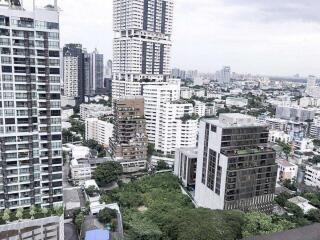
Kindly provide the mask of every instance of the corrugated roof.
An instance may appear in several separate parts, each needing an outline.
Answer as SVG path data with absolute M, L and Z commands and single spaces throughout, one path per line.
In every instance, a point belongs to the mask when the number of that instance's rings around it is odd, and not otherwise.
M 109 231 L 105 230 L 90 230 L 92 231 L 87 231 L 85 236 L 85 240 L 109 240 Z

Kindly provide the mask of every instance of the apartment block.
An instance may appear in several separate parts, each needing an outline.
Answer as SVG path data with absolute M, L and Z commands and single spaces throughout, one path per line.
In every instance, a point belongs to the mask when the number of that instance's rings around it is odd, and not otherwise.
M 112 94 L 115 99 L 123 96 L 135 94 L 136 95 L 141 95 L 141 84 L 153 82 L 164 82 L 170 74 L 171 36 L 172 32 L 173 10 L 173 0 L 150 0 L 146 1 L 142 0 L 113 0 L 113 28 L 115 37 L 113 43 L 113 73 Z
M 146 132 L 146 122 L 144 114 L 144 98 L 140 96 L 131 97 L 122 97 L 114 102 L 114 116 L 115 118 L 113 135 L 110 141 L 111 154 L 114 160 L 119 161 L 122 165 L 125 172 L 132 172 L 142 170 L 146 168 L 148 139 Z
M 233 209 L 248 210 L 256 210 L 268 212 L 272 211 L 273 200 L 275 189 L 277 173 L 277 165 L 275 162 L 276 152 L 267 146 L 268 138 L 268 129 L 266 125 L 261 124 L 253 117 L 240 114 L 221 114 L 218 119 L 203 119 L 200 123 L 200 128 L 198 148 L 197 173 L 195 192 L 195 200 L 200 207 L 229 210 Z
M 0 209 L 8 208 L 10 209 L 25 208 L 35 205 L 41 207 L 51 207 L 63 205 L 62 180 L 62 153 L 60 87 L 60 57 L 59 14 L 57 4 L 47 6 L 43 8 L 35 8 L 31 11 L 23 9 L 22 1 L 7 1 L 7 5 L 0 6 L 1 15 L 0 20 L 1 50 L 0 79 L 2 95 L 0 117 L 0 150 L 1 154 L 0 195 Z
M 113 127 L 114 125 L 112 123 L 100 120 L 97 118 L 87 118 L 85 121 L 85 139 L 88 140 L 93 140 L 97 141 L 100 144 L 105 146 L 105 147 L 109 146 L 109 142 L 111 137 L 112 137 L 113 131 Z
M 194 186 L 196 181 L 196 177 L 197 157 L 197 148 L 181 148 L 176 150 L 174 168 L 174 174 L 179 177 L 185 187 L 192 186 Z
M 170 80 L 166 85 L 158 86 L 147 85 L 143 88 L 144 93 L 143 95 L 145 99 L 145 114 L 147 126 L 146 126 L 149 142 L 154 144 L 156 150 L 166 155 L 174 154 L 176 148 L 191 147 L 195 147 L 197 142 L 198 118 L 194 116 L 194 108 L 192 104 L 184 100 L 180 100 L 180 80 Z

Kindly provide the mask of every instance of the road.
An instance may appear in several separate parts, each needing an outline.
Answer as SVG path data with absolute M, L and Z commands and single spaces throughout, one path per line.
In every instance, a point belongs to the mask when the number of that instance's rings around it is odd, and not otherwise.
M 77 234 L 75 226 L 71 223 L 65 223 L 64 226 L 64 240 L 79 240 L 78 238 L 78 234 Z

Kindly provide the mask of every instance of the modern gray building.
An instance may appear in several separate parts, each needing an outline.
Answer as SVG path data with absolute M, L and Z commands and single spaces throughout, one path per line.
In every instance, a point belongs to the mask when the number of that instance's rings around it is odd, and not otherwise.
M 268 212 L 272 212 L 277 173 L 277 165 L 275 162 L 276 152 L 267 146 L 268 136 L 268 128 L 264 125 L 258 123 L 254 117 L 240 114 L 221 114 L 219 119 L 205 119 L 200 122 L 200 128 L 198 149 L 197 168 L 195 192 L 195 200 L 199 207 L 228 210 L 239 209 L 244 211 L 253 210 Z
M 303 108 L 299 106 L 277 106 L 276 109 L 276 118 L 277 118 L 294 121 L 303 122 L 307 120 L 312 120 L 315 116 L 316 111 L 317 113 L 317 109 L 311 108 Z
M 103 54 L 99 54 L 99 53 L 96 48 L 92 53 L 85 53 L 84 55 L 85 81 L 85 96 L 89 97 L 94 96 L 98 94 L 99 90 L 104 88 L 104 58 Z

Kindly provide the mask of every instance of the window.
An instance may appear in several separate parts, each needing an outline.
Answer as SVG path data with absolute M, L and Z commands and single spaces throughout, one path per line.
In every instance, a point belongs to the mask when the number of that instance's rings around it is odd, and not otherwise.
M 12 67 L 10 66 L 2 66 L 2 72 L 5 73 L 12 73 Z

